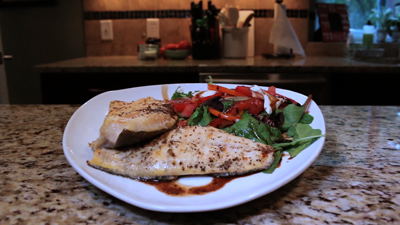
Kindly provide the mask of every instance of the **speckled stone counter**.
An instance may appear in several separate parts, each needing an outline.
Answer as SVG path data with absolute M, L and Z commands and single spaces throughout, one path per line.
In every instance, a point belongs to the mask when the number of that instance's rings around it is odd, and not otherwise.
M 108 56 L 106 57 L 86 57 L 35 66 L 35 69 L 41 73 L 72 73 L 77 72 L 82 73 L 89 72 L 93 73 L 106 72 L 110 73 L 113 72 L 117 73 L 122 72 L 195 72 L 202 73 L 211 72 L 215 73 L 219 72 L 232 73 L 247 73 L 251 72 L 258 73 L 335 73 L 400 73 L 400 59 L 386 59 L 363 61 L 358 61 L 342 57 L 310 56 L 306 58 L 280 59 L 266 59 L 260 56 L 252 58 L 240 59 L 199 60 L 193 60 L 189 58 L 185 60 L 166 60 L 144 61 L 139 60 L 134 56 Z
M 326 121 L 327 133 L 325 145 L 320 156 L 304 173 L 286 185 L 271 193 L 245 204 L 217 211 L 197 213 L 164 213 L 149 211 L 127 204 L 103 192 L 82 178 L 68 163 L 63 153 L 62 146 L 63 130 L 71 116 L 78 106 L 62 105 L 0 105 L 0 224 L 400 224 L 400 107 L 389 106 L 385 107 L 361 106 L 321 106 Z

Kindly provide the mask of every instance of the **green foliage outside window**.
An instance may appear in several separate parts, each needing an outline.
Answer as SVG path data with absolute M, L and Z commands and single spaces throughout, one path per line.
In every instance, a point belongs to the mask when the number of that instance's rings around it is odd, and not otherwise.
M 371 10 L 377 7 L 377 0 L 317 0 L 317 2 L 322 3 L 329 3 L 334 4 L 332 3 L 341 4 L 346 4 L 348 9 L 350 24 L 351 28 L 360 29 L 362 29 L 363 25 L 365 25 L 368 20 L 371 13 Z

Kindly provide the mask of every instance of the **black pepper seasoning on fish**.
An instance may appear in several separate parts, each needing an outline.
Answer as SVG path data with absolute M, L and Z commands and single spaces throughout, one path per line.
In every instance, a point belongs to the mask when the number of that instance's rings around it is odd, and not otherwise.
M 93 158 L 88 164 L 93 167 L 110 173 L 141 180 L 171 180 L 181 176 L 198 175 L 227 176 L 235 176 L 248 174 L 268 169 L 272 164 L 274 159 L 273 155 L 274 149 L 270 146 L 244 138 L 235 136 L 219 129 L 212 127 L 189 126 L 177 128 L 167 132 L 145 144 L 123 148 L 119 150 L 100 148 L 95 150 Z

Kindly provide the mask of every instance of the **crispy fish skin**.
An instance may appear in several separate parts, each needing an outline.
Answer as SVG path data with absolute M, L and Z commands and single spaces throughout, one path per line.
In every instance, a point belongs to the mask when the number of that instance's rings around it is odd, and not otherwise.
M 146 144 L 139 146 L 134 146 L 118 150 L 101 148 L 95 150 L 92 160 L 88 161 L 88 165 L 107 172 L 135 179 L 144 180 L 171 180 L 181 176 L 198 175 L 231 176 L 244 175 L 264 170 L 270 167 L 274 159 L 273 154 L 274 150 L 271 146 L 256 142 L 246 138 L 238 137 L 213 127 L 189 126 L 174 129 L 163 134 L 159 137 Z
M 131 102 L 127 102 L 115 100 L 110 102 L 109 111 L 100 129 L 100 134 L 98 139 L 88 145 L 94 149 L 103 147 L 114 148 L 125 146 L 137 143 L 154 137 L 175 127 L 178 117 L 175 112 L 173 105 L 166 101 L 158 100 L 151 97 L 147 97 Z

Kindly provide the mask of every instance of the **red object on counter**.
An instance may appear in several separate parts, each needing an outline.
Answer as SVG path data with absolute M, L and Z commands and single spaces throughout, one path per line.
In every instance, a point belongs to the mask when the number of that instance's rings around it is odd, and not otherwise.
M 215 43 L 215 29 L 214 28 L 210 28 L 209 33 L 210 31 L 210 41 L 211 43 Z

